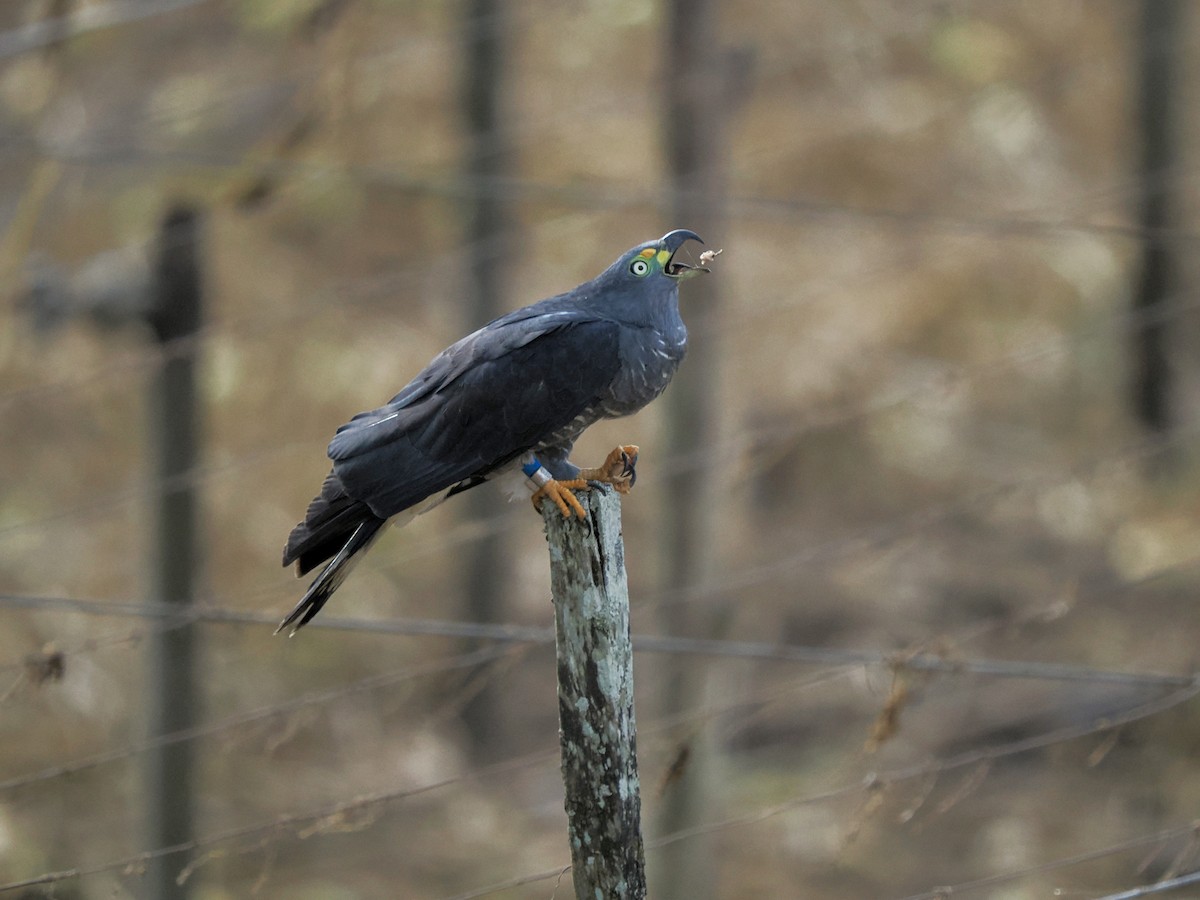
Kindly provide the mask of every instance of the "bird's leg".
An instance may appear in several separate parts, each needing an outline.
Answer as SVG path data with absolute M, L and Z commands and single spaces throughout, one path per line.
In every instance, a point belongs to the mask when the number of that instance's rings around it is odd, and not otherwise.
M 582 479 L 563 481 L 552 479 L 536 489 L 531 499 L 535 508 L 540 511 L 540 503 L 542 499 L 547 497 L 555 503 L 564 517 L 569 518 L 572 512 L 581 519 L 586 517 L 586 511 L 573 492 L 575 490 L 584 490 L 589 488 L 588 482 Z
M 586 513 L 582 505 L 571 490 L 585 489 L 588 483 L 580 478 L 557 479 L 541 463 L 536 457 L 531 457 L 522 467 L 523 472 L 534 486 L 534 491 L 531 498 L 534 508 L 540 510 L 541 500 L 546 496 L 553 501 L 564 517 L 568 517 L 573 513 L 580 518 L 584 518 Z M 568 471 L 574 471 L 576 467 L 570 466 Z
M 522 468 L 536 487 L 531 499 L 535 509 L 539 509 L 542 498 L 549 498 L 555 503 L 564 517 L 568 517 L 573 513 L 581 519 L 587 514 L 573 491 L 589 489 L 597 484 L 610 484 L 621 494 L 628 493 L 636 479 L 635 467 L 639 450 L 636 445 L 623 445 L 614 449 L 599 467 L 580 470 L 574 479 L 556 479 L 535 459 Z

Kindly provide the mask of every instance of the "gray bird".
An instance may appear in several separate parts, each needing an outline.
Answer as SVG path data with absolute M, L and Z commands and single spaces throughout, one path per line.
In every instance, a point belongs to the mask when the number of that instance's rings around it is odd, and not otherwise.
M 327 450 L 334 466 L 301 523 L 292 530 L 283 553 L 284 567 L 295 563 L 299 577 L 329 560 L 276 632 L 293 625 L 292 634 L 315 616 L 390 522 L 399 525 L 455 494 L 499 477 L 518 489 L 522 482 L 532 486 L 535 508 L 547 497 L 567 516 L 585 514 L 573 492 L 602 482 L 625 494 L 635 481 L 636 445 L 616 447 L 600 467 L 581 469 L 567 459 L 576 439 L 592 422 L 636 413 L 664 390 L 685 355 L 687 333 L 678 308 L 678 282 L 708 269 L 675 260 L 675 254 L 688 239 L 703 243 L 695 233 L 680 229 L 629 250 L 594 279 L 570 291 L 501 316 L 445 349 L 385 406 L 357 415 L 338 429 Z

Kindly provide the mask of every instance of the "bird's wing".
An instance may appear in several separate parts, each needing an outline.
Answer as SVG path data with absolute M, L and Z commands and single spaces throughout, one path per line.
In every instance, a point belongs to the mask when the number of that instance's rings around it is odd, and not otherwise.
M 350 496 L 367 504 L 375 515 L 386 518 L 472 476 L 482 475 L 525 452 L 572 421 L 604 396 L 620 369 L 619 326 L 614 322 L 565 313 L 496 321 L 447 349 L 385 407 L 355 417 L 340 429 L 328 447 L 335 471 Z
M 477 365 L 503 356 L 555 330 L 592 321 L 574 309 L 553 308 L 538 315 L 538 309 L 549 301 L 517 310 L 497 319 L 458 341 L 440 353 L 411 381 L 383 407 L 357 414 L 347 423 L 339 428 L 329 450 L 331 458 L 335 458 L 334 449 L 343 433 L 354 432 L 354 446 L 359 449 L 374 440 L 387 441 L 386 432 L 367 432 L 368 428 L 391 422 L 399 411 L 419 405 L 433 394 L 443 390 Z

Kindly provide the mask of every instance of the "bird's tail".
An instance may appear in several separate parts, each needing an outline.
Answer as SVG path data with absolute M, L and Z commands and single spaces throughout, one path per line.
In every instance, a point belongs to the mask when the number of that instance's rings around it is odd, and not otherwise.
M 371 516 L 356 527 L 346 542 L 309 586 L 302 598 L 276 630 L 276 634 L 292 625 L 291 636 L 315 616 L 352 571 L 361 556 L 377 539 L 386 520 Z

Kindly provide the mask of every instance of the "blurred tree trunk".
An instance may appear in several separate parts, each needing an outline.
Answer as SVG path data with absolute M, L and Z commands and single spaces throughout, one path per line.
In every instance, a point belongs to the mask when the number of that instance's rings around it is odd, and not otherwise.
M 43 21 L 50 23 L 54 31 L 53 37 L 45 43 L 42 49 L 42 55 L 46 58 L 52 58 L 60 52 L 70 36 L 70 18 L 74 11 L 76 4 L 76 0 L 50 0 L 43 17 Z
M 677 466 L 666 485 L 663 531 L 664 562 L 662 569 L 669 589 L 682 593 L 684 601 L 671 603 L 664 611 L 663 628 L 669 634 L 715 636 L 719 629 L 714 614 L 688 599 L 688 589 L 702 585 L 711 577 L 716 553 L 715 529 L 722 506 L 717 469 L 708 450 L 718 442 L 720 301 L 718 277 L 703 276 L 686 283 L 681 300 L 689 330 L 688 358 L 666 397 L 667 455 Z M 672 0 L 664 16 L 666 32 L 666 162 L 671 183 L 670 228 L 690 228 L 718 247 L 724 227 L 725 156 L 724 127 L 726 88 L 717 35 L 718 4 L 713 0 Z M 687 760 L 664 790 L 656 831 L 665 835 L 720 815 L 713 789 L 714 750 L 705 730 L 682 737 L 677 758 Z M 702 837 L 667 845 L 658 852 L 651 872 L 653 897 L 698 900 L 712 896 L 715 888 L 710 838 Z M 706 666 L 678 656 L 671 664 L 664 695 L 666 715 L 702 706 L 708 680 Z
M 503 108 L 509 38 L 506 0 L 467 0 L 464 10 L 464 75 L 462 99 L 468 138 L 465 177 L 468 182 L 465 237 L 466 270 L 469 282 L 468 331 L 474 330 L 505 310 L 506 264 L 512 249 L 512 226 L 507 206 L 495 189 L 495 182 L 509 173 L 513 154 Z M 484 622 L 502 619 L 503 586 L 511 582 L 505 573 L 510 566 L 509 544 L 504 533 L 493 529 L 472 543 L 464 566 L 467 619 Z M 478 764 L 490 761 L 502 752 L 503 743 L 494 690 L 485 678 L 463 708 L 463 716 L 470 740 L 472 757 Z M 481 525 L 491 522 L 503 513 L 505 503 L 495 490 L 470 490 L 464 498 L 465 515 Z
M 138 248 L 132 253 L 109 251 L 92 258 L 70 278 L 51 265 L 33 287 L 26 303 L 36 328 L 50 329 L 73 317 L 87 318 L 107 329 L 128 324 L 150 334 L 159 352 L 160 368 L 151 381 L 147 397 L 147 452 L 149 494 L 156 503 L 149 519 L 151 555 L 147 561 L 147 603 L 163 609 L 163 618 L 146 634 L 141 704 L 149 738 L 187 731 L 198 722 L 200 702 L 196 676 L 198 650 L 195 623 L 189 620 L 200 568 L 199 497 L 194 475 L 201 455 L 202 415 L 198 378 L 199 334 L 204 318 L 202 259 L 203 216 L 187 204 L 177 204 L 164 215 L 152 260 Z M 193 841 L 196 772 L 193 741 L 177 741 L 148 749 L 142 769 L 142 845 L 148 850 L 161 850 Z M 182 865 L 176 855 L 159 855 L 147 860 L 139 895 L 160 900 L 187 897 L 191 888 L 176 881 Z
M 1171 301 L 1180 267 L 1175 255 L 1177 246 L 1165 231 L 1171 226 L 1173 170 L 1177 163 L 1175 114 L 1178 107 L 1175 71 L 1177 55 L 1183 46 L 1179 0 L 1142 0 L 1138 52 L 1138 105 L 1140 202 L 1139 224 L 1143 231 L 1142 258 L 1133 300 L 1136 325 L 1132 331 L 1133 381 L 1133 412 L 1148 431 L 1166 436 L 1174 425 L 1173 382 L 1169 356 L 1169 326 L 1165 308 Z M 1153 457 L 1161 464 L 1164 456 Z
M 167 215 L 159 235 L 158 257 L 152 283 L 153 305 L 149 311 L 150 323 L 163 352 L 162 369 L 152 386 L 150 405 L 151 448 L 156 468 L 158 510 L 154 520 L 151 602 L 179 609 L 181 621 L 164 620 L 165 629 L 154 629 L 147 641 L 149 734 L 154 737 L 193 728 L 198 718 L 195 678 L 196 628 L 184 618 L 194 599 L 199 562 L 198 535 L 198 500 L 192 475 L 200 455 L 200 413 L 198 400 L 196 335 L 203 319 L 200 265 L 200 220 L 197 212 L 180 206 Z M 156 849 L 179 845 L 192 840 L 194 827 L 194 743 L 182 741 L 153 749 L 147 754 L 146 773 L 148 847 Z M 190 887 L 175 880 L 181 865 L 176 857 L 165 856 L 147 862 L 146 895 L 161 900 L 188 896 Z

